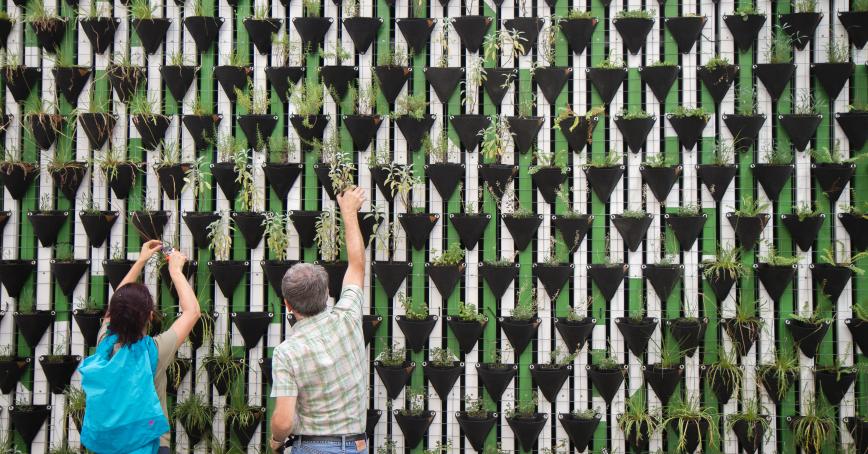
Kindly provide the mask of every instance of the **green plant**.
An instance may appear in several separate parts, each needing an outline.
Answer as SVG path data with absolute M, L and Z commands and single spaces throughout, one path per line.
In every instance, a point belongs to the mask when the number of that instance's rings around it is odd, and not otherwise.
M 308 17 L 319 17 L 321 13 L 321 4 L 320 0 L 303 0 L 302 2 L 305 14 Z
M 692 216 L 701 216 L 701 207 L 697 204 L 687 204 L 675 208 L 671 215 L 676 216 L 683 217 Z
M 295 113 L 300 116 L 304 117 L 303 122 L 304 126 L 310 128 L 313 124 L 308 117 L 319 114 L 323 106 L 325 86 L 321 83 L 310 80 L 307 80 L 302 83 L 295 85 L 290 88 L 290 101 L 295 108 Z
M 129 111 L 131 115 L 134 115 L 147 117 L 151 117 L 155 115 L 159 112 L 159 104 L 150 100 L 145 92 L 135 92 L 129 102 Z
M 687 440 L 687 434 L 691 425 L 695 427 L 694 432 L 698 434 L 699 445 L 702 446 L 703 439 L 707 439 L 710 445 L 715 445 L 717 440 L 717 430 L 716 417 L 712 415 L 711 409 L 701 406 L 698 398 L 690 398 L 686 400 L 679 398 L 670 403 L 667 409 L 667 417 L 661 425 L 666 426 L 674 423 L 677 430 L 677 439 L 676 450 L 682 452 L 686 452 Z M 704 422 L 706 427 L 701 423 Z
M 231 345 L 228 343 L 215 343 L 211 355 L 205 357 L 202 361 L 202 367 L 211 370 L 213 374 L 210 378 L 214 382 L 223 381 L 230 383 L 243 374 L 246 369 L 245 360 L 234 356 Z
M 393 196 L 398 194 L 405 208 L 412 211 L 412 201 L 410 198 L 410 193 L 415 185 L 421 184 L 422 180 L 420 176 L 415 175 L 412 164 L 397 164 L 391 163 L 384 168 L 386 175 L 385 185 L 389 188 Z
M 656 11 L 652 10 L 647 10 L 641 9 L 639 10 L 619 10 L 616 15 L 616 19 L 644 19 L 653 20 Z
M 851 11 L 858 12 L 864 12 L 868 11 L 868 0 L 854 0 L 851 5 Z
M 759 430 L 767 436 L 769 436 L 770 421 L 767 417 L 768 412 L 757 399 L 747 399 L 742 402 L 742 407 L 740 412 L 733 414 L 729 414 L 726 418 L 726 426 L 727 430 L 732 430 L 738 422 L 742 422 L 746 424 L 747 428 L 747 436 L 750 438 L 755 437 L 753 432 L 756 428 L 756 425 L 759 424 Z
M 737 113 L 740 115 L 749 116 L 756 115 L 758 105 L 757 104 L 755 88 L 749 84 L 741 84 L 739 87 L 739 93 L 737 101 L 738 107 Z M 733 139 L 739 139 L 738 137 Z
M 456 355 L 447 349 L 443 348 L 436 347 L 430 350 L 429 357 L 429 361 L 433 366 L 438 367 L 444 368 L 448 367 L 452 367 L 457 359 Z
M 446 454 L 450 452 L 452 448 L 451 442 L 442 443 L 442 441 L 438 441 L 433 448 L 425 449 L 422 454 Z M 420 1 L 418 0 L 413 2 L 414 5 Z
M 377 61 L 377 66 L 406 66 L 408 62 L 408 54 L 401 49 L 396 47 L 389 47 L 378 52 Z
M 624 413 L 618 416 L 617 423 L 620 429 L 626 434 L 634 434 L 637 440 L 642 440 L 647 433 L 649 435 L 657 431 L 658 425 L 658 420 L 649 413 L 646 408 L 646 400 L 644 386 L 632 394 L 627 401 Z
M 481 149 L 484 158 L 499 163 L 506 149 L 506 145 L 511 135 L 508 124 L 504 117 L 492 117 L 488 126 L 480 132 L 482 138 Z
M 721 140 L 716 140 L 713 152 L 713 165 L 726 166 L 731 165 L 731 160 L 734 154 L 734 147 L 732 143 L 728 144 Z
M 769 208 L 769 204 L 765 202 L 762 202 L 750 196 L 745 196 L 742 200 L 741 206 L 736 210 L 734 212 L 735 215 L 741 217 L 755 217 L 765 213 L 765 211 Z
M 477 398 L 465 397 L 464 401 L 465 403 L 465 412 L 467 417 L 475 419 L 485 419 L 489 417 L 490 411 L 486 407 L 485 400 L 481 398 Z
M 822 452 L 824 447 L 827 443 L 835 439 L 835 434 L 836 422 L 833 409 L 826 405 L 820 406 L 815 399 L 810 399 L 804 407 L 802 415 L 795 418 L 795 422 L 792 426 L 793 433 L 796 446 L 800 446 L 805 452 L 816 453 Z
M 31 24 L 36 30 L 44 30 L 53 26 L 52 22 L 61 18 L 54 11 L 47 9 L 43 0 L 31 0 L 28 4 L 24 21 Z
M 66 406 L 64 410 L 66 417 L 71 417 L 80 430 L 84 415 L 86 398 L 85 394 L 81 388 L 70 386 L 63 392 L 66 399 Z
M 397 344 L 393 344 L 392 346 L 387 346 L 377 355 L 376 360 L 386 367 L 402 367 L 406 361 L 406 350 Z
M 570 9 L 565 19 L 591 19 L 596 18 L 591 11 L 574 9 Z
M 267 91 L 255 89 L 252 84 L 246 92 L 238 88 L 235 88 L 236 100 L 237 107 L 247 111 L 249 114 L 260 115 L 264 115 L 268 113 L 269 105 L 269 95 Z
M 734 11 L 734 15 L 741 16 L 746 21 L 746 16 L 750 15 L 754 15 L 758 14 L 763 15 L 765 14 L 759 13 L 755 6 L 756 5 L 750 4 L 744 4 L 740 6 Z
M 427 320 L 429 316 L 429 312 L 428 305 L 424 301 L 419 304 L 414 304 L 414 299 L 402 292 L 401 292 L 396 295 L 396 299 L 403 308 L 405 312 L 405 317 L 410 320 Z
M 792 266 L 798 264 L 801 259 L 801 257 L 797 254 L 791 257 L 787 256 L 779 255 L 776 248 L 773 244 L 769 244 L 766 255 L 760 257 L 760 262 L 763 263 L 774 266 Z
M 626 210 L 620 214 L 623 218 L 638 219 L 642 219 L 647 217 L 648 213 L 646 211 L 639 209 L 641 210 Z
M 167 367 L 166 373 L 168 382 L 177 390 L 181 385 L 183 378 L 182 372 L 184 372 L 185 368 L 182 364 L 186 362 L 189 366 L 190 360 L 188 359 L 175 357 L 171 363 Z
M 646 155 L 646 160 L 641 164 L 645 167 L 654 168 L 659 168 L 666 167 L 668 164 L 664 153 L 657 153 L 653 154 Z
M 232 232 L 234 228 L 231 223 L 228 215 L 224 214 L 217 220 L 211 223 L 207 226 L 208 236 L 210 240 L 209 249 L 213 251 L 215 260 L 221 261 L 225 261 L 230 259 L 232 248 L 232 243 L 233 239 Z
M 225 417 L 230 426 L 239 427 L 246 427 L 248 426 L 264 415 L 264 409 L 259 406 L 252 406 L 248 404 L 243 400 L 233 399 L 225 411 Z
M 65 444 L 60 446 L 52 446 L 48 453 L 49 454 L 77 454 L 79 451 L 72 447 Z M 68 443 L 66 440 L 62 443 Z M 2 451 L 5 452 L 10 452 L 8 451 Z
M 465 249 L 457 242 L 455 243 L 451 243 L 447 249 L 441 254 L 431 260 L 431 264 L 435 266 L 457 266 L 463 263 L 465 256 Z
M 436 143 L 432 140 L 431 135 L 425 135 L 422 140 L 422 146 L 421 148 L 424 153 L 431 158 L 431 163 L 443 163 L 447 162 L 448 156 L 448 136 L 445 131 L 442 131 Z
M 395 111 L 399 115 L 405 115 L 418 120 L 423 119 L 427 113 L 428 101 L 426 101 L 424 92 L 412 95 L 405 95 L 397 99 Z
M 864 274 L 864 270 L 856 266 L 856 263 L 868 256 L 868 251 L 863 251 L 851 256 L 848 258 L 843 256 L 844 245 L 841 241 L 836 241 L 832 249 L 825 248 L 820 255 L 820 261 L 830 264 L 849 268 L 855 274 L 860 275 Z M 842 254 L 838 254 L 838 247 L 840 247 Z
M 713 278 L 718 279 L 725 275 L 729 275 L 730 279 L 737 279 L 746 274 L 747 270 L 740 258 L 740 249 L 734 247 L 729 249 L 719 248 L 714 259 L 710 260 L 706 260 L 702 262 L 703 270 L 703 275 L 707 278 Z
M 738 363 L 737 353 L 734 351 L 722 351 L 717 360 L 713 363 L 706 365 L 706 376 L 712 386 L 719 383 L 726 389 L 731 389 L 734 394 L 737 395 L 742 383 L 744 372 Z
M 796 115 L 818 115 L 822 114 L 822 103 L 816 99 L 810 90 L 804 89 L 805 90 L 800 90 L 793 104 L 793 113 Z
M 131 0 L 130 5 L 130 12 L 133 17 L 140 20 L 147 19 L 152 19 L 156 13 L 156 6 L 151 6 L 149 0 Z
M 549 363 L 540 364 L 541 367 L 550 368 L 560 368 L 572 364 L 578 356 L 578 352 L 573 353 L 569 353 L 559 346 L 549 353 Z
M 668 60 L 658 60 L 649 65 L 651 67 L 670 67 L 677 66 L 676 63 L 672 62 Z
M 670 114 L 676 118 L 701 118 L 706 121 L 712 116 L 701 107 L 695 107 L 691 108 L 689 107 L 679 106 L 674 109 L 676 110 Z
M 350 153 L 338 152 L 334 154 L 334 158 L 329 161 L 329 177 L 331 180 L 333 190 L 335 194 L 339 194 L 355 186 L 354 179 L 354 173 L 356 169 L 355 164 Z
M 173 419 L 178 422 L 188 431 L 198 431 L 210 433 L 210 429 L 214 422 L 214 409 L 209 405 L 205 396 L 198 394 L 191 394 L 184 400 L 179 402 L 174 406 L 173 415 Z
M 616 357 L 614 353 L 610 349 L 593 349 L 589 352 L 591 353 L 592 364 L 596 365 L 599 369 L 606 370 L 620 370 L 622 366 L 621 362 Z
M 289 243 L 289 239 L 287 233 L 287 227 L 290 221 L 288 213 L 270 212 L 266 212 L 264 222 L 264 234 L 268 248 L 274 256 L 276 260 L 285 260 Z
M 811 13 L 816 12 L 817 4 L 816 0 L 794 0 L 793 4 L 795 11 L 801 13 Z
M 536 317 L 538 308 L 537 305 L 536 290 L 532 288 L 530 298 L 524 299 L 520 298 L 519 303 L 512 309 L 511 314 L 512 319 L 518 321 L 529 321 Z
M 784 63 L 790 63 L 792 60 L 792 53 L 793 49 L 792 40 L 789 34 L 786 33 L 781 26 L 776 26 L 774 35 L 768 46 L 766 53 L 766 59 L 771 63 L 777 64 Z
M 590 162 L 586 164 L 587 167 L 596 168 L 609 168 L 614 167 L 619 165 L 621 161 L 621 154 L 616 150 L 610 148 L 609 152 L 601 157 L 599 155 L 593 158 Z
M 463 302 L 459 302 L 459 307 L 457 316 L 459 320 L 467 322 L 473 322 L 482 323 L 486 321 L 487 319 L 483 314 L 478 311 L 476 306 L 472 304 L 466 304 Z
M 767 151 L 766 158 L 769 164 L 776 165 L 787 165 L 791 164 L 793 159 L 793 155 L 792 151 L 788 148 L 782 147 L 777 147 Z
M 505 411 L 506 418 L 530 419 L 534 418 L 537 413 L 538 397 L 536 393 L 533 393 L 532 397 L 528 399 L 526 398 L 520 398 L 512 405 L 507 407 Z
M 338 258 L 344 243 L 344 238 L 341 226 L 341 219 L 332 211 L 324 211 L 317 219 L 315 226 L 315 241 L 321 257 L 326 262 L 335 262 Z
M 718 56 L 720 55 L 715 55 L 703 66 L 706 70 L 711 71 L 717 70 L 717 69 L 730 66 L 731 64 L 728 59 Z
M 619 116 L 620 119 L 625 120 L 635 120 L 652 118 L 651 114 L 645 111 L 640 108 L 636 108 L 628 110 L 622 110 Z
M 200 193 L 204 193 L 211 190 L 211 186 L 210 180 L 206 177 L 211 174 L 204 170 L 209 168 L 209 163 L 206 162 L 207 156 L 204 155 L 200 155 L 185 172 L 184 179 L 185 186 L 189 188 L 194 199 L 197 198 Z
M 565 163 L 567 161 L 566 150 L 562 150 L 554 152 L 540 150 L 536 150 L 533 154 L 535 158 L 535 164 L 529 167 L 528 173 L 532 175 L 538 172 L 539 170 L 549 168 L 559 168 L 562 173 L 566 173 L 567 169 Z
M 837 140 L 835 144 L 831 149 L 828 147 L 824 147 L 821 149 L 811 151 L 811 155 L 815 163 L 820 164 L 842 164 L 855 162 L 863 158 L 868 155 L 864 154 L 858 154 L 849 158 L 844 158 L 840 149 L 840 144 Z

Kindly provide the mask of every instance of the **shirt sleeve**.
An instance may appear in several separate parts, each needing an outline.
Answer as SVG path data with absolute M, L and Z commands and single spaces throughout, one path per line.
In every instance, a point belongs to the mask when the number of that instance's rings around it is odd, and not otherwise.
M 356 285 L 346 285 L 343 288 L 339 298 L 334 307 L 334 310 L 339 311 L 346 311 L 350 312 L 355 316 L 361 319 L 363 296 L 362 289 Z
M 157 369 L 158 373 L 166 370 L 173 360 L 178 349 L 178 337 L 173 329 L 169 328 L 169 329 L 154 337 L 154 339 L 158 352 L 158 364 Z
M 272 386 L 271 397 L 292 397 L 298 395 L 298 387 L 292 366 L 290 354 L 284 348 L 276 348 L 274 351 L 274 356 L 272 360 Z

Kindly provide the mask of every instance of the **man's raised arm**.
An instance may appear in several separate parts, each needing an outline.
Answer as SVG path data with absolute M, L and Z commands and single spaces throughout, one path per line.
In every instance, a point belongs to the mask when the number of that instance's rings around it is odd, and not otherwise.
M 365 271 L 365 246 L 359 224 L 358 213 L 366 196 L 363 189 L 357 187 L 351 190 L 347 190 L 336 197 L 340 208 L 344 226 L 348 261 L 348 266 L 342 286 L 353 285 L 363 287 Z

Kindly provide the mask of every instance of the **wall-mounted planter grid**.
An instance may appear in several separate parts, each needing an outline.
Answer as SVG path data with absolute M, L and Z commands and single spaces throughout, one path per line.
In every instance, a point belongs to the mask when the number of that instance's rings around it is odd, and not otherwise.
M 117 1 L 14 0 L 0 17 L 3 93 L 0 223 L 0 300 L 0 424 L 7 449 L 36 453 L 78 444 L 81 419 L 76 364 L 92 350 L 104 306 L 147 238 L 162 238 L 192 257 L 186 269 L 206 314 L 170 371 L 173 452 L 258 452 L 268 439 L 272 350 L 293 326 L 277 294 L 281 274 L 299 260 L 324 264 L 337 294 L 346 263 L 328 250 L 335 191 L 350 180 L 369 191 L 361 223 L 369 243 L 363 326 L 370 353 L 368 423 L 372 452 L 603 452 L 704 450 L 708 452 L 865 452 L 868 445 L 868 277 L 858 259 L 866 247 L 866 164 L 853 158 L 865 151 L 868 111 L 865 2 L 623 0 L 469 1 L 345 0 Z M 154 262 L 145 274 L 164 317 L 151 328 L 167 327 L 178 311 L 175 292 Z M 198 428 L 182 417 L 192 409 L 213 417 L 213 424 Z M 827 435 L 804 439 L 817 426 Z

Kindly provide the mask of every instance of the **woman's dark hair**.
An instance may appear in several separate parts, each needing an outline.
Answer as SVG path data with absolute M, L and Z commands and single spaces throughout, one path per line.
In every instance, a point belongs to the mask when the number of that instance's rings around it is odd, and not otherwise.
M 118 288 L 112 296 L 107 315 L 110 319 L 110 330 L 118 336 L 118 341 L 124 345 L 135 343 L 143 337 L 145 329 L 151 318 L 154 307 L 154 303 L 148 288 L 143 284 L 131 283 Z

